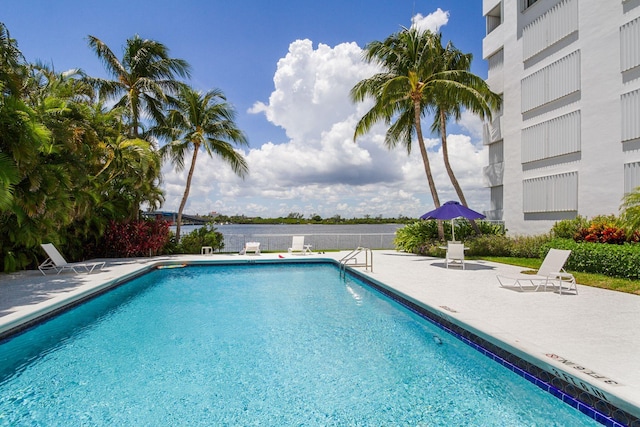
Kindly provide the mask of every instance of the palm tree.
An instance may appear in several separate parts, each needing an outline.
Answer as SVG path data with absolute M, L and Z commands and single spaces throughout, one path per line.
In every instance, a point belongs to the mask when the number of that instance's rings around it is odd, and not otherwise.
M 8 30 L 4 24 L 0 21 L 0 94 L 10 94 L 15 96 L 19 96 L 21 92 L 23 83 L 26 77 L 27 71 L 26 62 L 22 53 L 18 48 L 17 41 L 11 38 Z
M 21 121 L 15 119 L 24 119 L 25 115 L 18 112 L 22 107 L 18 97 L 21 91 L 27 68 L 24 62 L 24 58 L 17 46 L 17 42 L 11 38 L 8 30 L 4 24 L 0 22 L 0 159 L 0 212 L 10 209 L 13 199 L 14 186 L 19 182 L 19 171 L 11 149 L 18 148 L 17 143 L 14 147 L 15 138 L 20 132 L 10 136 L 8 130 L 17 130 Z
M 217 155 L 230 165 L 232 169 L 238 176 L 243 177 L 248 173 L 248 166 L 243 156 L 238 152 L 234 150 L 234 145 L 248 145 L 245 135 L 235 124 L 235 111 L 231 105 L 227 103 L 224 94 L 219 90 L 212 90 L 204 94 L 195 91 L 189 87 L 183 86 L 176 99 L 176 107 L 168 111 L 167 125 L 162 131 L 166 136 L 170 136 L 173 140 L 164 146 L 160 150 L 164 158 L 168 157 L 178 170 L 183 170 L 185 165 L 184 158 L 188 151 L 193 150 L 191 161 L 184 192 L 178 212 L 176 230 L 176 240 L 179 241 L 182 215 L 189 193 L 198 153 L 202 147 L 209 156 Z
M 93 178 L 95 183 L 99 185 L 104 191 L 111 194 L 111 202 L 117 204 L 119 215 L 127 219 L 137 219 L 141 204 L 147 203 L 152 209 L 156 208 L 165 200 L 158 186 L 160 182 L 161 168 L 161 159 L 158 152 L 149 141 L 141 139 L 129 139 L 121 135 L 114 137 L 105 137 L 100 145 L 103 155 L 103 164 L 101 168 Z
M 444 59 L 443 66 L 443 73 L 451 72 L 453 86 L 442 91 L 435 91 L 433 101 L 435 105 L 435 113 L 431 131 L 440 134 L 445 168 L 453 186 L 462 204 L 468 207 L 464 194 L 450 164 L 448 152 L 446 123 L 452 117 L 457 121 L 461 118 L 462 108 L 477 115 L 482 119 L 491 119 L 492 113 L 501 107 L 501 99 L 500 95 L 493 93 L 485 81 L 469 71 L 472 58 L 472 54 L 464 54 L 460 51 L 450 42 L 442 48 L 440 33 L 432 36 L 437 39 L 436 47 L 441 46 L 441 54 Z M 472 219 L 471 223 L 475 231 L 479 232 L 477 224 Z
M 127 115 L 130 121 L 131 136 L 136 139 L 140 134 L 141 115 L 146 114 L 159 123 L 163 117 L 163 108 L 167 103 L 167 96 L 177 92 L 182 84 L 177 80 L 176 76 L 185 78 L 190 76 L 190 66 L 186 61 L 169 57 L 167 47 L 160 43 L 152 40 L 142 39 L 137 35 L 127 40 L 121 62 L 107 45 L 94 36 L 88 36 L 90 46 L 102 61 L 108 73 L 112 76 L 115 80 L 91 79 L 98 88 L 102 97 L 117 100 L 115 107 L 126 107 Z
M 636 232 L 640 231 L 640 187 L 636 187 L 634 190 L 624 196 L 622 205 L 621 206 L 621 218 L 624 225 L 630 233 Z
M 358 83 L 351 91 L 352 100 L 357 102 L 371 96 L 374 100 L 374 106 L 361 118 L 356 127 L 354 139 L 368 131 L 375 122 L 382 121 L 391 125 L 386 134 L 385 143 L 389 149 L 395 148 L 398 143 L 402 143 L 410 154 L 413 134 L 416 135 L 435 208 L 441 206 L 431 170 L 421 128 L 421 117 L 431 110 L 435 112 L 435 129 L 442 130 L 445 166 L 455 188 L 465 205 L 466 201 L 449 163 L 446 141 L 446 119 L 452 114 L 458 119 L 462 106 L 490 116 L 492 108 L 499 104 L 499 97 L 491 92 L 482 80 L 468 71 L 471 56 L 462 54 L 450 44 L 443 48 L 440 33 L 403 28 L 400 32 L 391 35 L 383 42 L 375 41 L 365 46 L 365 61 L 378 63 L 384 71 Z M 444 230 L 440 221 L 438 227 L 439 238 L 444 240 Z
M 394 149 L 400 142 L 410 154 L 412 147 L 412 136 L 416 135 L 433 202 L 436 208 L 441 206 L 432 173 L 422 132 L 421 117 L 432 101 L 432 91 L 439 89 L 444 90 L 452 85 L 449 75 L 442 72 L 442 58 L 433 36 L 428 30 L 423 32 L 413 28 L 403 30 L 390 36 L 384 42 L 374 41 L 365 46 L 365 61 L 379 64 L 383 71 L 357 83 L 351 91 L 351 97 L 354 102 L 360 102 L 369 97 L 374 98 L 374 105 L 360 120 L 356 126 L 354 139 L 368 132 L 376 122 L 383 121 L 389 126 L 385 138 L 385 144 L 388 149 Z M 444 240 L 444 228 L 439 220 L 438 225 L 439 239 Z

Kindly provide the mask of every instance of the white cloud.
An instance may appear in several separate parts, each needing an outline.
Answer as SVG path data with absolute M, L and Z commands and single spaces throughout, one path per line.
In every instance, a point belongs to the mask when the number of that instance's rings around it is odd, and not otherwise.
M 482 140 L 483 128 L 483 122 L 480 117 L 470 112 L 465 110 L 463 111 L 460 119 L 457 124 L 463 129 L 469 132 L 473 138 L 478 140 Z
M 289 140 L 281 144 L 266 142 L 261 146 L 244 153 L 251 172 L 244 181 L 234 175 L 230 168 L 217 158 L 210 158 L 203 153 L 199 156 L 186 213 L 204 213 L 215 211 L 230 215 L 237 214 L 272 217 L 297 212 L 309 215 L 356 217 L 367 215 L 393 217 L 403 215 L 416 217 L 433 208 L 431 197 L 417 143 L 409 157 L 402 146 L 390 151 L 384 145 L 385 126 L 376 124 L 369 133 L 353 141 L 354 126 L 371 105 L 366 103 L 352 104 L 348 92 L 357 82 L 372 75 L 377 70 L 362 61 L 362 50 L 354 43 L 345 43 L 332 47 L 321 44 L 314 49 L 310 40 L 299 40 L 292 43 L 286 56 L 280 59 L 274 77 L 274 89 L 268 102 L 256 102 L 250 112 L 254 114 L 264 114 L 269 121 L 285 130 Z M 478 123 L 464 118 L 460 125 L 473 131 L 468 135 L 450 135 L 448 140 L 451 164 L 470 204 L 476 209 L 488 209 L 488 191 L 482 187 L 481 171 L 486 161 L 476 130 Z M 442 202 L 457 198 L 444 168 L 439 138 L 427 138 L 431 166 Z M 187 172 L 176 173 L 167 164 L 164 169 L 166 197 L 165 210 L 178 210 Z M 419 21 L 446 23 L 446 13 L 439 10 Z
M 416 28 L 421 31 L 428 30 L 432 32 L 438 32 L 440 28 L 448 23 L 449 17 L 449 12 L 438 8 L 436 11 L 429 14 L 426 17 L 419 13 L 415 15 L 412 19 L 412 28 Z

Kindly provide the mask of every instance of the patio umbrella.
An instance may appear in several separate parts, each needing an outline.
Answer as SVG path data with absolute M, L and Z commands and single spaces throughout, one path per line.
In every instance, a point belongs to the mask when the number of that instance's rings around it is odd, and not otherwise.
M 485 215 L 468 208 L 456 201 L 449 201 L 437 208 L 424 214 L 419 218 L 427 220 L 430 219 L 451 220 L 452 234 L 452 240 L 455 240 L 454 227 L 454 218 L 463 218 L 471 220 L 474 219 L 480 219 L 485 218 Z

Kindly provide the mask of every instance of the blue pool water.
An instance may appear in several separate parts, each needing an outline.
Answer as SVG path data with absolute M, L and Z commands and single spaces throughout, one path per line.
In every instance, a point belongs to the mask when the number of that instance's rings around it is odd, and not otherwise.
M 255 265 L 202 267 L 154 271 L 52 319 L 0 345 L 0 426 L 108 425 L 321 426 L 584 426 L 599 424 L 505 368 L 483 356 L 454 337 L 351 277 L 341 278 L 334 265 Z

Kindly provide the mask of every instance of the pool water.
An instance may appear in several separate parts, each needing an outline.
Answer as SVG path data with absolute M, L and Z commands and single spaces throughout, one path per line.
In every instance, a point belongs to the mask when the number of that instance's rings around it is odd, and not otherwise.
M 484 356 L 452 336 L 352 277 L 341 277 L 336 267 L 329 264 L 284 265 L 257 264 L 156 270 L 0 344 L 0 426 L 106 425 L 325 426 L 579 426 L 598 425 L 595 421 Z

